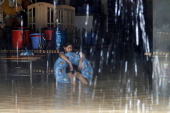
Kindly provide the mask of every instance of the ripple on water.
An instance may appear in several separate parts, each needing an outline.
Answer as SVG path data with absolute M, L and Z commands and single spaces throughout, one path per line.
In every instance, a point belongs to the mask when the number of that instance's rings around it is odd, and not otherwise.
M 79 84 L 75 86 L 68 84 L 57 84 L 53 81 L 51 81 L 47 84 L 40 81 L 38 81 L 30 87 L 29 83 L 17 82 L 13 82 L 1 83 L 0 92 L 0 112 L 9 113 L 54 113 L 58 112 L 65 113 L 105 113 L 120 113 L 125 112 L 132 113 L 136 113 L 139 111 L 144 111 L 147 113 L 155 113 L 153 112 L 162 113 L 166 113 L 166 111 L 170 110 L 169 103 L 169 97 L 157 97 L 153 96 L 151 91 L 146 92 L 150 86 L 145 85 L 141 85 L 131 84 L 130 86 L 132 91 L 127 92 L 127 88 L 118 81 L 120 80 L 114 80 L 107 78 L 106 81 L 99 80 L 96 85 L 92 84 L 92 86 L 85 85 Z

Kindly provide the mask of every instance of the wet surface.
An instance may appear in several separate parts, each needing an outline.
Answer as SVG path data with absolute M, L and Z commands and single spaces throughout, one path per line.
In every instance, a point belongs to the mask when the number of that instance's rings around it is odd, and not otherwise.
M 142 58 L 137 62 L 138 68 L 137 74 L 133 73 L 130 68 L 124 73 L 124 68 L 125 62 L 123 62 L 123 68 L 121 65 L 122 62 L 117 62 L 115 63 L 117 71 L 110 72 L 111 67 L 109 68 L 107 67 L 103 69 L 102 73 L 99 74 L 95 73 L 91 85 L 84 85 L 80 83 L 76 86 L 67 84 L 56 83 L 53 75 L 49 75 L 48 82 L 45 74 L 33 75 L 33 83 L 31 86 L 29 81 L 29 77 L 17 77 L 11 78 L 7 80 L 1 78 L 0 87 L 0 112 L 3 113 L 64 113 L 168 113 L 170 110 L 170 100 L 169 96 L 155 96 L 152 92 L 152 85 L 149 85 L 148 80 L 148 76 L 144 67 Z

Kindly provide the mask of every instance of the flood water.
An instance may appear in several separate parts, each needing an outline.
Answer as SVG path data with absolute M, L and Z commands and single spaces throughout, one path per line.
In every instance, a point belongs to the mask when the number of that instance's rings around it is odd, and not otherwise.
M 93 76 L 92 85 L 84 85 L 80 83 L 76 85 L 57 83 L 55 81 L 53 74 L 49 75 L 48 82 L 45 74 L 38 74 L 40 75 L 33 74 L 33 83 L 31 86 L 29 81 L 29 77 L 15 77 L 5 80 L 1 74 L 0 91 L 0 113 L 166 113 L 170 112 L 170 100 L 169 96 L 162 96 L 156 97 L 152 92 L 152 84 L 148 84 L 148 79 L 143 62 L 144 62 L 142 58 L 138 59 L 137 63 L 138 67 L 138 71 L 137 76 L 130 71 L 124 72 L 124 68 L 120 66 L 125 64 L 121 61 L 115 63 L 116 67 L 117 67 L 116 71 L 112 72 L 109 71 L 110 69 L 106 67 L 100 74 L 96 74 Z

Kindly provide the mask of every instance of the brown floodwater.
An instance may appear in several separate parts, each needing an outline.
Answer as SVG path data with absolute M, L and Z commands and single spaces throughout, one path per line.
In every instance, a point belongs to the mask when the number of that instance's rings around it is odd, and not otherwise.
M 15 77 L 12 79 L 5 80 L 1 80 L 0 87 L 0 113 L 170 113 L 170 98 L 167 96 L 163 96 L 157 97 L 152 93 L 152 89 L 151 85 L 148 85 L 143 76 L 139 77 L 135 77 L 135 76 L 130 79 L 126 81 L 120 80 L 120 76 L 117 76 L 109 74 L 104 74 L 101 76 L 95 76 L 90 85 L 84 85 L 80 83 L 76 86 L 67 84 L 56 83 L 53 75 L 49 75 L 48 83 L 45 76 L 46 75 L 33 75 L 33 83 L 34 84 L 30 85 L 28 77 Z

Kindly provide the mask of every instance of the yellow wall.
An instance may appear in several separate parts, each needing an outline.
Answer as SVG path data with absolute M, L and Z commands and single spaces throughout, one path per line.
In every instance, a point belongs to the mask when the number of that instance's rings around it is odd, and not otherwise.
M 14 6 L 13 8 L 9 7 L 9 3 L 8 0 L 5 0 L 3 4 L 1 5 L 3 8 L 4 13 L 7 15 L 16 15 L 16 12 L 18 12 L 22 10 L 21 6 L 22 0 L 16 0 L 16 2 L 18 6 Z

